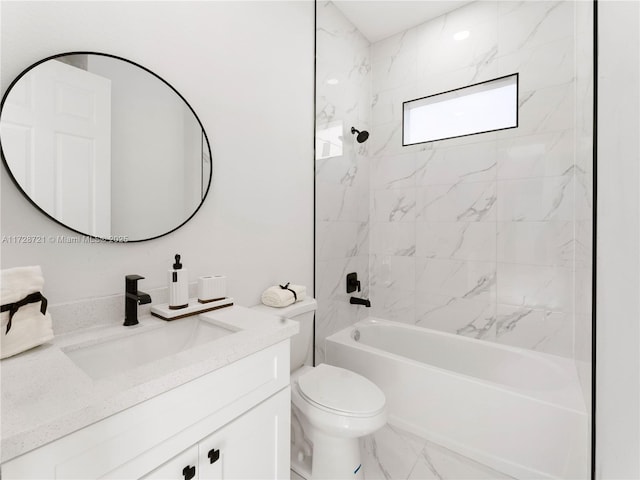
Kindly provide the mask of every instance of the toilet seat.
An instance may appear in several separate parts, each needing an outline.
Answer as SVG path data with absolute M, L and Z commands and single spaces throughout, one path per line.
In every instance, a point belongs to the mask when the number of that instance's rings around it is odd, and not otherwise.
M 383 392 L 372 382 L 360 375 L 345 369 L 325 364 L 321 364 L 297 378 L 297 389 L 301 396 L 309 403 L 323 410 L 335 413 L 343 416 L 360 417 L 370 417 L 380 414 L 385 408 L 385 397 Z

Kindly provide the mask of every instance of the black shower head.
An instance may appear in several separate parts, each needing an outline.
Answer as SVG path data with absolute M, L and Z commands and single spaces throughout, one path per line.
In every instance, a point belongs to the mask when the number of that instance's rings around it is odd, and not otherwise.
M 351 133 L 353 134 L 357 134 L 357 135 L 356 139 L 358 143 L 363 143 L 368 139 L 369 135 L 369 134 L 366 130 L 360 131 L 358 130 L 353 127 L 351 129 Z

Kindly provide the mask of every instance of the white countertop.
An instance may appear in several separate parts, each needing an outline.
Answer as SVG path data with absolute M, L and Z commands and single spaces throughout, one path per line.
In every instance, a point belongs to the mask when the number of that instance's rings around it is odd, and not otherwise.
M 0 362 L 1 400 L 1 453 L 0 462 L 4 462 L 190 381 L 290 337 L 298 332 L 297 322 L 237 306 L 233 306 L 200 315 L 236 327 L 241 331 L 109 377 L 93 380 L 61 350 L 65 347 L 103 340 L 113 336 L 127 335 L 167 322 L 153 317 L 141 317 L 139 326 L 125 327 L 120 324 L 84 329 L 58 336 L 51 342 Z

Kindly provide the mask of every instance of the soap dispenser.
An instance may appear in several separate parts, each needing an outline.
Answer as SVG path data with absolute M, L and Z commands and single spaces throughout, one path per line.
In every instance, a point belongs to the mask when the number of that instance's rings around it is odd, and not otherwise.
M 177 253 L 175 256 L 175 263 L 173 264 L 173 268 L 168 270 L 169 294 L 169 309 L 175 310 L 188 307 L 188 273 L 186 269 L 182 268 L 180 261 L 181 256 Z

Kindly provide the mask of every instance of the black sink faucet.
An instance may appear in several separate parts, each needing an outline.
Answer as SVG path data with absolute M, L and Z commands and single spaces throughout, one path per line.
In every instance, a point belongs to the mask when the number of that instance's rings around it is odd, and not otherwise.
M 138 290 L 137 285 L 138 280 L 146 278 L 139 275 L 126 275 L 125 280 L 125 315 L 124 326 L 132 326 L 138 324 L 137 311 L 137 304 L 146 304 L 151 303 L 151 298 L 149 294 Z

